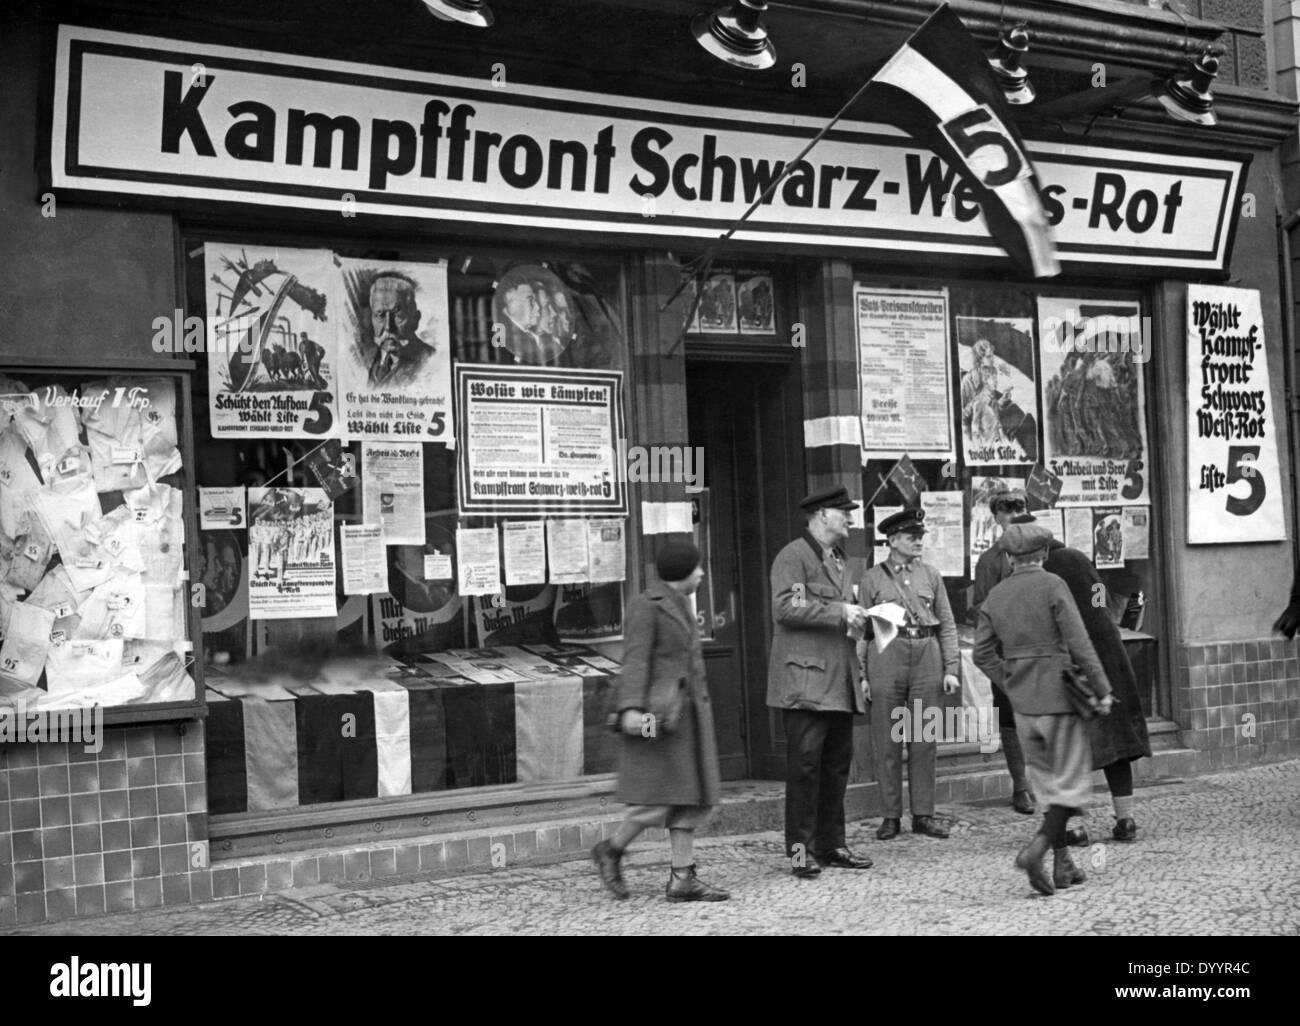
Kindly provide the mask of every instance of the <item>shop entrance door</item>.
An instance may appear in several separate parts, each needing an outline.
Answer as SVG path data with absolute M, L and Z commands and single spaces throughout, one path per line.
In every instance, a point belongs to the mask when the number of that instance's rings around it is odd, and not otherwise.
M 776 765 L 771 722 L 765 702 L 771 614 L 768 575 L 772 557 L 790 539 L 790 512 L 797 505 L 803 474 L 802 416 L 798 362 L 745 363 L 687 359 L 688 442 L 703 459 L 702 491 L 691 495 L 697 519 L 696 536 L 707 566 L 698 601 L 721 770 L 724 779 L 771 776 Z

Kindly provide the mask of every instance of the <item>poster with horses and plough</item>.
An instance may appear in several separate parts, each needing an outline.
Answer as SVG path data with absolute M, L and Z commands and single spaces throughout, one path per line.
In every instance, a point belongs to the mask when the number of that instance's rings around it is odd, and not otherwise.
M 335 269 L 331 251 L 270 248 L 210 243 L 204 246 L 209 355 L 209 398 L 212 436 L 217 437 L 339 437 L 336 327 L 327 308 Z

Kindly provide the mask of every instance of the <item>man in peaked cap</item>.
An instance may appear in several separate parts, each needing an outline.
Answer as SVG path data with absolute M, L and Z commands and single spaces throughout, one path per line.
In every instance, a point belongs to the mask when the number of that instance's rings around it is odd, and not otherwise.
M 893 839 L 900 832 L 902 808 L 902 744 L 908 742 L 909 788 L 913 832 L 944 839 L 949 831 L 934 819 L 937 742 L 916 736 L 929 708 L 940 707 L 940 688 L 949 695 L 960 691 L 960 661 L 956 626 L 941 573 L 922 561 L 925 511 L 906 509 L 886 518 L 877 527 L 890 546 L 887 559 L 867 571 L 862 584 L 862 602 L 867 608 L 891 602 L 906 610 L 906 621 L 883 652 L 873 644 L 866 646 L 866 688 L 869 702 L 873 752 L 884 815 L 876 836 L 881 840 Z
M 852 754 L 852 716 L 866 713 L 854 640 L 865 626 L 866 613 L 854 600 L 854 576 L 841 548 L 849 535 L 855 503 L 842 485 L 812 493 L 799 504 L 807 523 L 804 534 L 784 547 L 774 561 L 770 575 L 773 627 L 768 679 L 767 705 L 782 711 L 787 747 L 785 842 L 793 873 L 798 878 L 816 877 L 824 867 L 867 869 L 872 860 L 854 855 L 845 845 L 844 798 Z
M 1067 819 L 1086 803 L 1091 791 L 1092 752 L 1084 722 L 1075 712 L 1062 674 L 1074 663 L 1081 669 L 1099 702 L 1099 712 L 1109 713 L 1110 686 L 1067 584 L 1042 566 L 1053 538 L 1051 531 L 1036 522 L 1010 524 L 1000 541 L 1013 562 L 1013 574 L 995 586 L 980 609 L 973 655 L 975 664 L 1003 689 L 1014 707 L 1016 723 L 1035 791 L 1047 810 L 1036 837 L 1018 854 L 1014 865 L 1026 872 L 1033 888 L 1043 894 L 1085 881 L 1084 875 L 1072 862 L 1066 844 Z M 1054 850 L 1053 872 L 1049 876 L 1041 863 L 1048 849 Z

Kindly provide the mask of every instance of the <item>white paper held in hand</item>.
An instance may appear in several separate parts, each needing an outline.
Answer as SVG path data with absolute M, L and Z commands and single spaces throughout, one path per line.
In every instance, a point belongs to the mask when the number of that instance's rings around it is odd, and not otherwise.
M 906 611 L 898 604 L 891 602 L 884 602 L 867 609 L 867 615 L 872 618 L 874 641 L 878 652 L 883 652 L 898 634 L 898 629 L 906 623 Z

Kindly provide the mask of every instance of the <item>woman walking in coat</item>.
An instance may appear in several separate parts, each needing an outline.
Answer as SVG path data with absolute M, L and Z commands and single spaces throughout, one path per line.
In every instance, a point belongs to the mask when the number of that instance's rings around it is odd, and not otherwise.
M 1087 555 L 1052 538 L 1044 565 L 1047 571 L 1060 577 L 1067 585 L 1111 687 L 1117 709 L 1108 716 L 1095 718 L 1087 723 L 1092 755 L 1092 767 L 1103 771 L 1112 797 L 1115 819 L 1112 835 L 1118 842 L 1136 841 L 1137 825 L 1133 816 L 1133 760 L 1152 756 L 1145 716 L 1138 693 L 1135 673 L 1123 645 L 1122 638 L 1105 605 L 1095 603 L 1101 579 Z M 1088 835 L 1082 826 L 1068 831 L 1071 844 L 1088 845 Z M 1018 523 L 1033 521 L 1033 514 L 1025 514 L 1012 520 Z
M 1001 541 L 1013 564 L 1013 574 L 994 587 L 980 610 L 973 656 L 975 664 L 1001 686 L 1011 701 L 1034 790 L 1048 809 L 1038 833 L 1016 858 L 1015 866 L 1026 871 L 1032 887 L 1043 894 L 1083 882 L 1086 875 L 1072 863 L 1066 844 L 1067 820 L 1085 805 L 1091 789 L 1089 744 L 1084 722 L 1076 714 L 1062 675 L 1073 662 L 1081 668 L 1103 714 L 1109 711 L 1111 700 L 1106 675 L 1087 636 L 1080 614 L 1064 582 L 1042 568 L 1052 536 L 1049 530 L 1035 523 L 1010 524 Z M 1050 877 L 1041 861 L 1049 849 L 1055 853 Z
M 630 807 L 613 839 L 600 841 L 591 852 L 603 884 L 619 900 L 630 896 L 621 871 L 621 858 L 628 845 L 647 827 L 667 826 L 670 840 L 671 870 L 665 893 L 669 901 L 727 901 L 729 893 L 697 878 L 693 854 L 694 831 L 705 824 L 721 790 L 715 738 L 701 645 L 686 597 L 694 593 L 704 575 L 698 549 L 686 543 L 669 543 L 656 562 L 659 579 L 629 604 L 626 617 L 624 663 L 615 703 L 622 746 L 616 798 Z

